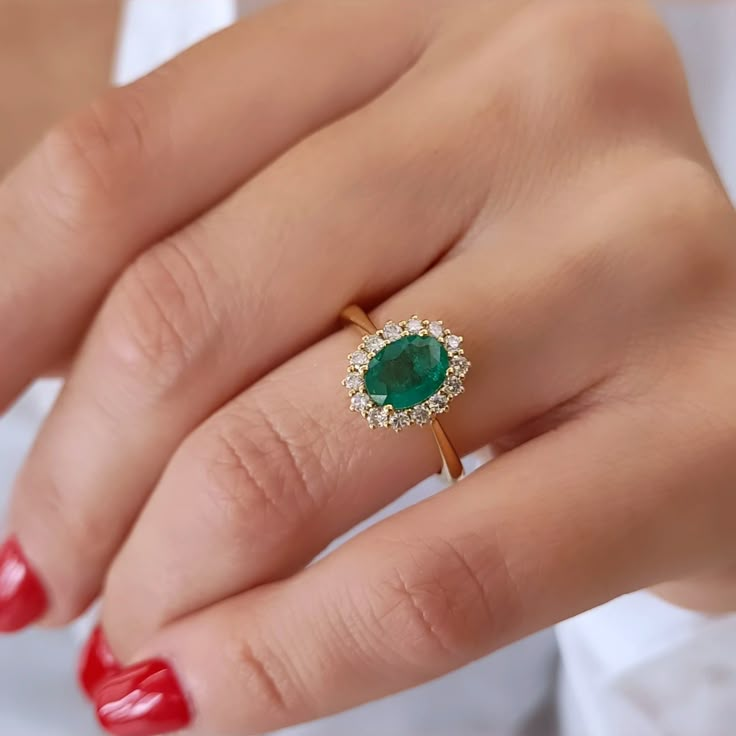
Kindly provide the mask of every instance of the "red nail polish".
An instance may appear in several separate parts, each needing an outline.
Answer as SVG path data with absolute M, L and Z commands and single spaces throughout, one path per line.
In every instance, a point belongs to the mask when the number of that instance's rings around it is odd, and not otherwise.
M 28 563 L 15 537 L 10 537 L 0 548 L 0 632 L 7 633 L 17 631 L 32 623 L 43 615 L 47 607 L 47 600 L 45 592 L 37 576 Z
M 101 627 L 97 626 L 92 633 L 80 656 L 78 674 L 79 682 L 83 690 L 90 698 L 94 698 L 96 689 L 102 680 L 120 671 L 122 667 L 117 659 L 113 654 Z
M 188 704 L 172 668 L 163 660 L 150 660 L 124 669 L 102 681 L 98 686 L 94 696 L 98 718 L 104 729 L 117 736 L 152 736 L 182 729 L 190 723 L 191 718 Z

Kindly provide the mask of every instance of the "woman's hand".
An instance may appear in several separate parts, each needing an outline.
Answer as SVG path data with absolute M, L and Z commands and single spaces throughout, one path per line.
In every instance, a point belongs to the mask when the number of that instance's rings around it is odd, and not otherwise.
M 67 623 L 103 592 L 102 625 L 117 656 L 133 667 L 91 684 L 102 720 L 113 733 L 142 735 L 191 726 L 202 733 L 256 733 L 331 713 L 436 677 L 508 642 L 627 591 L 681 580 L 662 591 L 679 602 L 711 610 L 736 608 L 729 572 L 736 566 L 736 220 L 694 122 L 685 81 L 671 41 L 642 1 L 303 0 L 282 4 L 199 45 L 152 75 L 111 95 L 56 130 L 2 186 L 0 197 L 2 402 L 7 404 L 37 375 L 74 354 L 68 382 L 17 482 L 11 513 L 5 568 L 23 571 L 0 591 L 0 621 L 9 630 L 40 616 L 49 624 Z M 335 330 L 338 311 L 351 301 L 369 306 L 378 324 L 413 314 L 444 319 L 463 335 L 474 368 L 446 423 L 463 453 L 491 442 L 510 451 L 449 491 L 377 525 L 305 570 L 326 544 L 436 469 L 435 449 L 427 431 L 367 432 L 364 420 L 348 411 L 340 380 L 357 335 Z

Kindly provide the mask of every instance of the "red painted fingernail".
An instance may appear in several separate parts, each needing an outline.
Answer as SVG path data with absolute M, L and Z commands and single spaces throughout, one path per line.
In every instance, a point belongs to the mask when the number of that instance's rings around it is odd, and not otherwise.
M 24 628 L 42 616 L 47 608 L 47 596 L 37 576 L 26 559 L 15 537 L 10 537 L 0 548 L 0 632 L 7 633 L 17 631 Z
M 120 671 L 122 666 L 112 652 L 101 627 L 97 626 L 92 633 L 80 656 L 78 674 L 79 682 L 83 690 L 90 698 L 94 697 L 96 689 L 102 680 Z
M 152 736 L 182 729 L 190 723 L 191 717 L 188 704 L 172 668 L 163 660 L 151 660 L 126 668 L 107 678 L 98 685 L 94 696 L 98 718 L 104 729 L 117 736 Z

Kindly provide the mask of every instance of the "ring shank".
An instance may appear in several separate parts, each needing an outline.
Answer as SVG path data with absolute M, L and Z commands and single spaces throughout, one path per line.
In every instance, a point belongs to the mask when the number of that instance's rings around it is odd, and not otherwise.
M 463 477 L 464 471 L 460 457 L 439 420 L 435 416 L 430 424 L 442 461 L 442 473 L 451 483 Z M 363 309 L 357 305 L 350 305 L 342 311 L 340 317 L 343 322 L 355 326 L 365 334 L 371 334 L 377 331 L 377 327 Z

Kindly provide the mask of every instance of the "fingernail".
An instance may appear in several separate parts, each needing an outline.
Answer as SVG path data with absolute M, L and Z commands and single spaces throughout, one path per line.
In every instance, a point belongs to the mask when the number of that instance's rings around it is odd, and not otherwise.
M 38 577 L 27 561 L 15 537 L 10 537 L 0 548 L 0 632 L 5 633 L 14 632 L 24 628 L 41 617 L 47 609 L 47 597 Z
M 78 675 L 79 682 L 83 690 L 90 698 L 94 698 L 98 686 L 103 679 L 119 672 L 122 668 L 117 658 L 113 655 L 101 626 L 96 626 L 81 654 L 79 662 Z
M 152 736 L 182 729 L 190 723 L 191 717 L 188 704 L 172 668 L 163 660 L 150 660 L 121 670 L 100 683 L 94 694 L 98 718 L 104 729 L 117 736 Z

